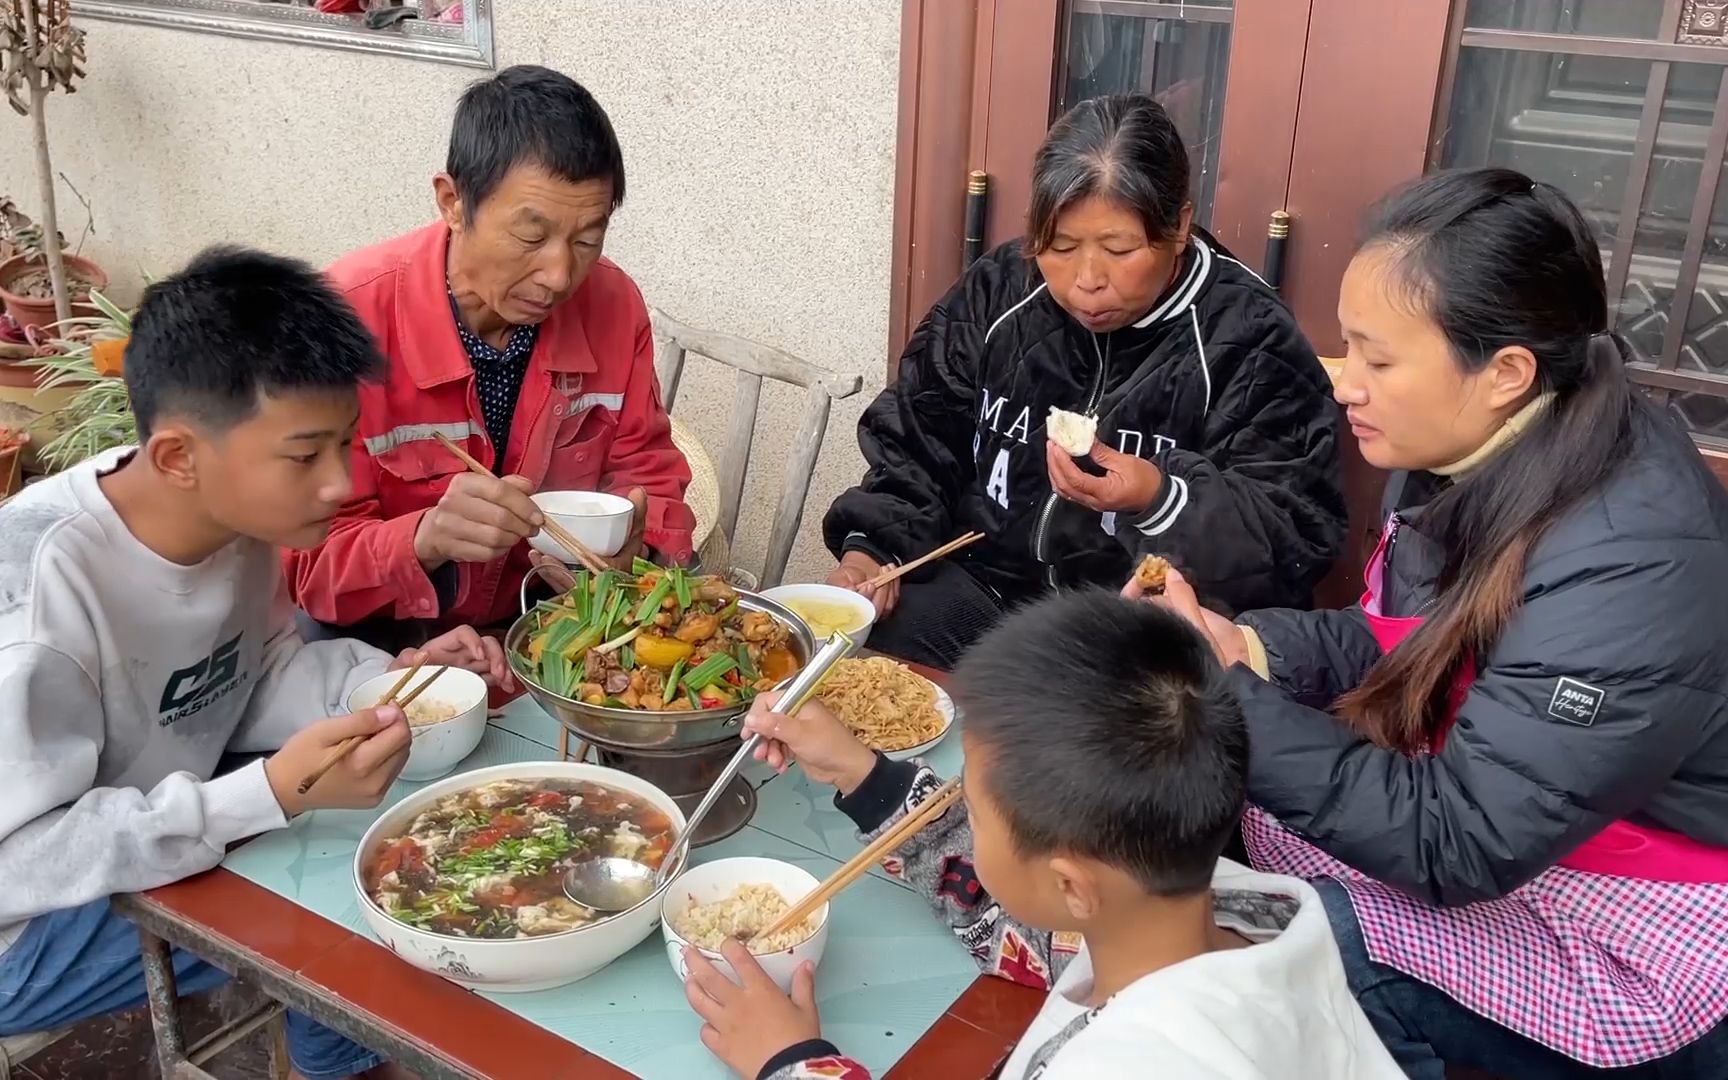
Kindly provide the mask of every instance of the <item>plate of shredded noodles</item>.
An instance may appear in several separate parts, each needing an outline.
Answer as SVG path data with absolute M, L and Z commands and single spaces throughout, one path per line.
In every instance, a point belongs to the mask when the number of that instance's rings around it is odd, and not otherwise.
M 895 660 L 883 656 L 840 660 L 824 681 L 819 692 L 820 700 L 846 724 L 865 744 L 895 760 L 904 760 L 930 750 L 948 734 L 957 715 L 952 700 L 942 689 Z

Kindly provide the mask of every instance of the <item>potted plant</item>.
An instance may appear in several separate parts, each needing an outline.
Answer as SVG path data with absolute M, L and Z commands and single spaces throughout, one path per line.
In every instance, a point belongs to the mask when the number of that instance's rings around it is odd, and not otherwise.
M 44 415 L 37 425 L 38 434 L 50 439 L 39 452 L 44 465 L 59 470 L 115 447 L 129 445 L 137 441 L 136 427 L 122 375 L 122 355 L 131 331 L 130 315 L 93 289 L 90 300 L 98 315 L 71 319 L 56 326 L 57 337 L 51 342 L 55 353 L 23 362 L 36 370 L 43 393 L 69 389 L 73 395 L 64 405 Z
M 0 0 L 0 81 L 12 110 L 32 120 L 32 139 L 39 188 L 41 223 L 29 237 L 12 239 L 21 251 L 0 264 L 0 294 L 10 315 L 25 326 L 66 321 L 73 316 L 72 304 L 80 286 L 68 277 L 84 278 L 83 291 L 106 286 L 106 277 L 87 260 L 63 256 L 56 209 L 54 179 L 47 134 L 46 106 L 49 95 L 55 88 L 74 93 L 76 80 L 84 76 L 84 32 L 72 25 L 69 0 Z M 43 319 L 43 310 L 51 306 L 51 316 Z
M 13 243 L 17 253 L 0 262 L 0 298 L 6 314 L 21 328 L 47 328 L 60 321 L 59 301 L 43 248 L 40 227 L 32 225 L 16 233 Z M 104 271 L 94 262 L 74 254 L 63 253 L 61 257 L 69 307 L 72 314 L 83 314 L 94 310 L 89 301 L 91 291 L 105 288 L 108 283 Z
M 21 429 L 0 424 L 0 502 L 15 494 L 21 485 L 23 452 L 30 439 L 29 433 Z

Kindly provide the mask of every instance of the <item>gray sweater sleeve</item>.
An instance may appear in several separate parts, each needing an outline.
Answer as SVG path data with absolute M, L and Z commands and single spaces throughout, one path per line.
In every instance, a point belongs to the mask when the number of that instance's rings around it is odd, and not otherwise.
M 261 762 L 207 782 L 186 773 L 170 774 L 149 791 L 94 787 L 103 736 L 103 705 L 96 687 L 82 667 L 62 652 L 34 643 L 0 645 L 0 777 L 0 877 L 0 927 L 122 892 L 154 888 L 215 866 L 230 842 L 286 824 L 283 813 L 272 793 Z
M 271 633 L 263 649 L 263 669 L 248 702 L 241 725 L 230 740 L 229 749 L 238 752 L 273 751 L 280 748 L 287 739 L 311 723 L 327 717 L 346 714 L 346 696 L 363 683 L 387 670 L 394 658 L 355 639 L 337 639 L 308 643 L 302 639 L 284 583 L 279 589 L 272 612 Z

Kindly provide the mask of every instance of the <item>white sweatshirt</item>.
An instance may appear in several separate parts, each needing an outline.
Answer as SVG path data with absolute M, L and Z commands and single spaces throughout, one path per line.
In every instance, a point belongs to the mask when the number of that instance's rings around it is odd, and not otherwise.
M 1314 888 L 1296 878 L 1259 873 L 1222 859 L 1214 876 L 1215 921 L 1256 943 L 1250 947 L 1214 952 L 1160 970 L 1135 981 L 1097 1009 L 1086 1008 L 1094 970 L 1084 948 L 1061 973 L 1045 1004 L 1000 1072 L 1001 1080 L 1090 1080 L 1153 1076 L 1169 1080 L 1403 1080 L 1403 1075 L 1351 995 L 1322 903 Z
M 224 752 L 271 751 L 311 721 L 340 713 L 348 690 L 388 667 L 390 657 L 355 641 L 304 643 L 298 635 L 275 549 L 259 541 L 239 540 L 195 566 L 167 562 L 130 533 L 100 489 L 98 477 L 123 463 L 131 451 L 114 451 L 27 488 L 0 509 L 0 950 L 10 947 L 30 918 L 107 896 L 164 885 L 217 865 L 231 842 L 286 824 L 259 762 L 212 780 Z

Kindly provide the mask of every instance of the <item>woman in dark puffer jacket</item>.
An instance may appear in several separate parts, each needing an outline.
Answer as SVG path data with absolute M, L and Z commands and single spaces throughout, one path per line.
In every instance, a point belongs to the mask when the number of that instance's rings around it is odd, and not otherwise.
M 1192 221 L 1188 157 L 1169 116 L 1148 96 L 1131 95 L 1084 101 L 1055 124 L 1037 158 L 1028 234 L 980 258 L 930 311 L 906 347 L 897 378 L 869 407 L 860 423 L 860 445 L 869 468 L 862 482 L 835 501 L 824 522 L 827 542 L 840 561 L 829 582 L 871 595 L 882 617 L 869 643 L 905 658 L 948 668 L 1009 606 L 1061 584 L 1115 584 L 1141 554 L 1178 556 L 1203 596 L 1224 609 L 1305 605 L 1340 550 L 1345 518 L 1338 459 L 1338 416 L 1324 371 L 1278 296 Z M 1090 455 L 1105 475 L 1090 475 L 1046 439 L 1045 423 L 1052 406 L 1098 418 L 1098 440 Z M 974 529 L 986 537 L 958 555 L 878 591 L 867 583 L 888 564 L 906 562 Z
M 1411 1077 L 1440 1080 L 1448 1063 L 1522 1077 L 1728 1077 L 1728 499 L 1686 435 L 1633 389 L 1610 334 L 1597 239 L 1563 194 L 1510 170 L 1479 170 L 1426 178 L 1384 206 L 1342 283 L 1339 315 L 1350 351 L 1336 391 L 1369 462 L 1395 471 L 1386 494 L 1390 515 L 1360 605 L 1339 612 L 1252 611 L 1237 624 L 1202 609 L 1190 588 L 1173 578 L 1166 601 L 1209 631 L 1227 664 L 1251 728 L 1247 848 L 1258 867 L 1318 879 L 1355 994 Z

